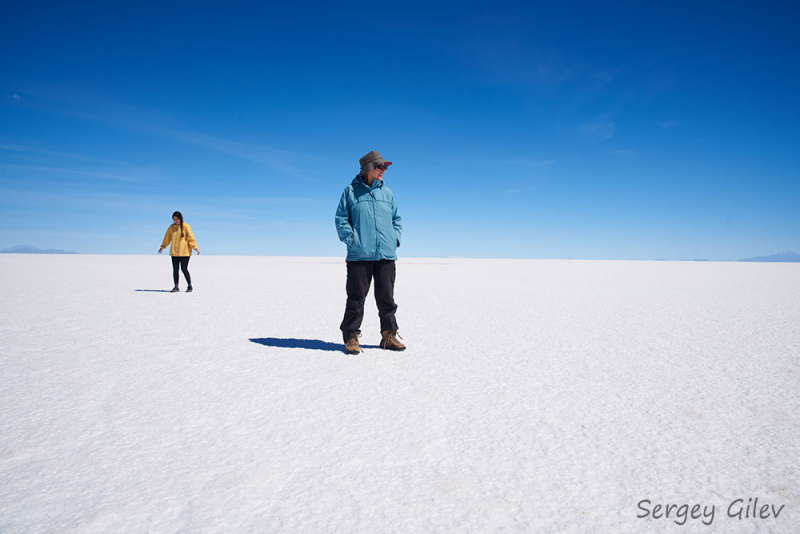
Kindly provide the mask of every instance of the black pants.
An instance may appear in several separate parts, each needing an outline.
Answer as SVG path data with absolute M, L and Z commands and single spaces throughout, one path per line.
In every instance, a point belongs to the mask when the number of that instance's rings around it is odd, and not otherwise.
M 188 285 L 191 286 L 191 279 L 190 274 L 188 270 L 188 265 L 190 258 L 189 256 L 172 256 L 173 274 L 174 284 L 177 288 L 179 281 L 179 266 L 183 273 Z
M 375 281 L 375 288 L 374 292 L 379 314 L 381 330 L 398 330 L 395 314 L 397 307 L 393 297 L 396 272 L 395 260 L 381 260 L 379 261 L 367 261 L 347 262 L 347 281 L 346 285 L 347 295 L 346 307 L 341 327 L 345 343 L 352 333 L 360 332 L 360 327 L 363 319 L 365 302 L 373 277 Z

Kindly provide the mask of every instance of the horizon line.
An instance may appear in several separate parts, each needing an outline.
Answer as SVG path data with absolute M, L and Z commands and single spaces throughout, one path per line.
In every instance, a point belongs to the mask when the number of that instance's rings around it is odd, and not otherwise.
M 771 263 L 800 263 L 800 259 L 780 260 L 761 260 L 757 258 L 770 258 L 786 252 L 790 252 L 795 256 L 800 256 L 790 250 L 771 255 L 740 259 L 708 259 L 704 258 L 670 259 L 663 258 L 643 259 L 621 258 L 573 258 L 569 257 L 555 258 L 520 257 L 480 256 L 402 256 L 397 261 L 408 259 L 464 260 L 494 260 L 517 261 L 626 261 L 649 262 L 730 262 Z M 111 256 L 159 256 L 153 253 L 84 252 L 67 251 L 51 252 L 44 251 L 58 249 L 46 249 L 35 252 L 14 252 L 2 250 L 0 254 L 16 255 L 79 256 L 90 256 L 94 255 Z M 256 257 L 279 258 L 319 258 L 346 261 L 343 256 L 310 255 L 282 255 L 260 254 L 231 254 L 203 253 L 195 256 L 230 257 Z

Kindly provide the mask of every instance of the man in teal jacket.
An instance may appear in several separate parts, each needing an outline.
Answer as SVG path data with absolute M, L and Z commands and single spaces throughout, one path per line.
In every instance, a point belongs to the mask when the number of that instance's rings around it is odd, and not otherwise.
M 342 331 L 347 353 L 354 354 L 362 351 L 358 339 L 361 334 L 360 328 L 363 318 L 365 302 L 373 277 L 375 281 L 375 297 L 379 313 L 381 328 L 381 347 L 390 350 L 404 350 L 405 346 L 397 338 L 396 305 L 393 297 L 396 272 L 396 248 L 400 246 L 402 230 L 401 219 L 392 192 L 383 182 L 384 172 L 393 162 L 384 160 L 378 151 L 371 151 L 360 159 L 361 171 L 344 190 L 336 211 L 335 222 L 339 239 L 347 245 L 347 299 L 344 317 L 340 327 Z

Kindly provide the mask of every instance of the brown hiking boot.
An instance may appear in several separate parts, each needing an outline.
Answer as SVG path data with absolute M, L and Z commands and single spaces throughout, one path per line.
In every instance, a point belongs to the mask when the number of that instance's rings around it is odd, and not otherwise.
M 382 338 L 380 343 L 380 347 L 384 349 L 398 351 L 402 351 L 406 349 L 406 346 L 397 339 L 399 337 L 396 330 L 385 330 L 381 331 Z
M 348 339 L 345 346 L 345 352 L 349 354 L 358 354 L 364 351 L 363 350 L 360 345 L 358 338 L 361 335 L 358 333 L 353 333 Z

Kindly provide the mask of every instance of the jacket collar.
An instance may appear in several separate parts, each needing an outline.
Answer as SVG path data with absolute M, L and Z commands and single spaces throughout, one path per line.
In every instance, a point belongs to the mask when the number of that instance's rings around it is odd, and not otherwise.
M 373 190 L 377 188 L 383 187 L 383 181 L 377 179 L 373 181 L 372 187 L 370 187 L 364 182 L 363 177 L 359 174 L 353 179 L 352 184 L 354 187 L 360 185 L 368 189 Z

